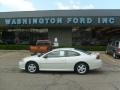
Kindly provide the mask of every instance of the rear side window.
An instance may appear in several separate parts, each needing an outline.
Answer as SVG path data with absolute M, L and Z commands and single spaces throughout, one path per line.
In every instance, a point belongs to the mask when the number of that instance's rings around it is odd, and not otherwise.
M 66 55 L 67 57 L 74 56 L 80 56 L 80 54 L 74 51 L 66 51 Z
M 83 50 L 75 49 L 88 55 L 92 54 L 91 53 L 91 52 Z

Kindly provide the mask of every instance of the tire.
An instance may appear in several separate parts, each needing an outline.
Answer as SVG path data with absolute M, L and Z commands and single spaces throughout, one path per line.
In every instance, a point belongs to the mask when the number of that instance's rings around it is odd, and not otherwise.
M 113 54 L 113 58 L 116 59 L 117 59 L 117 56 L 115 52 Z
M 39 71 L 39 67 L 37 63 L 33 62 L 28 62 L 26 65 L 26 71 L 29 73 L 35 73 Z
M 89 70 L 89 66 L 85 63 L 79 63 L 75 65 L 75 71 L 79 74 L 83 75 L 87 73 Z

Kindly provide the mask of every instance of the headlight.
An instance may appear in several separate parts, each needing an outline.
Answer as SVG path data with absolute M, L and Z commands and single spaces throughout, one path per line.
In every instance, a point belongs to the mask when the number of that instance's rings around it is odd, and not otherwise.
M 25 61 L 24 57 L 20 62 L 24 62 Z

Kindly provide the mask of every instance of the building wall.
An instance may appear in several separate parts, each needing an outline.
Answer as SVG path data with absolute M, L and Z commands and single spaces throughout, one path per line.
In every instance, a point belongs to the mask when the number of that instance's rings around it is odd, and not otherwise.
M 58 38 L 59 46 L 72 46 L 72 28 L 49 28 L 48 31 L 48 37 L 51 41 L 53 43 L 54 42 L 54 38 L 57 37 Z
M 72 28 L 77 27 L 96 27 L 94 26 L 102 27 L 100 26 L 109 27 L 120 27 L 120 9 L 116 10 L 108 9 L 102 10 L 98 9 L 100 10 L 55 10 L 37 11 L 29 11 L 11 12 L 0 12 L 0 28 L 9 28 L 7 29 L 16 28 L 14 29 L 21 28 L 37 28 L 35 29 L 44 28 L 48 28 L 48 37 L 52 42 L 53 43 L 55 37 L 57 37 L 59 42 L 60 46 L 71 46 L 72 44 Z M 73 39 L 76 41 L 76 38 L 78 38 L 78 42 L 80 42 L 81 41 L 79 37 L 82 37 L 82 35 Z M 86 35 L 87 39 L 89 37 L 88 32 Z M 41 36 L 44 34 L 39 35 Z M 35 32 L 34 29 L 33 32 Z M 39 32 L 37 33 L 39 34 Z M 39 36 L 38 38 L 40 38 Z M 67 27 L 69 28 L 66 28 Z

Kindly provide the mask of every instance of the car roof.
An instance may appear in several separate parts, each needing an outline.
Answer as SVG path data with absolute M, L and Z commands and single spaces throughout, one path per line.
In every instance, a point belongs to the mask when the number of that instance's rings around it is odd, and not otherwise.
M 57 49 L 52 49 L 55 50 L 75 50 L 75 48 L 55 48 Z

